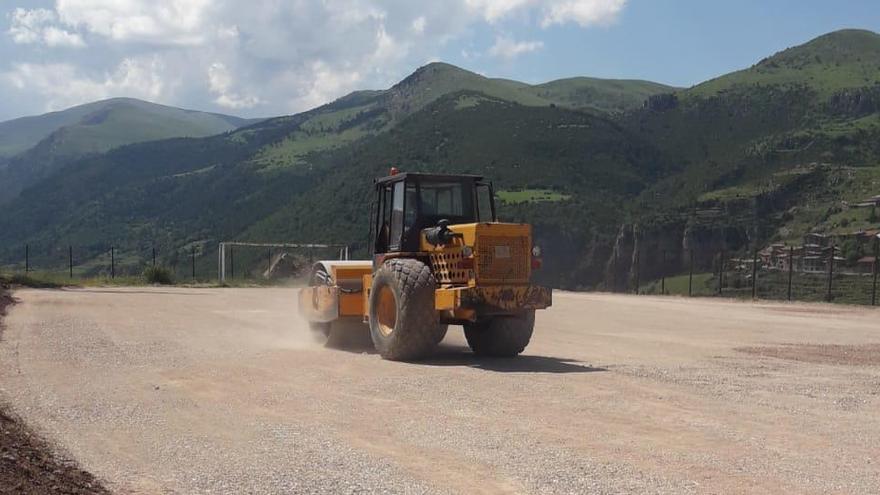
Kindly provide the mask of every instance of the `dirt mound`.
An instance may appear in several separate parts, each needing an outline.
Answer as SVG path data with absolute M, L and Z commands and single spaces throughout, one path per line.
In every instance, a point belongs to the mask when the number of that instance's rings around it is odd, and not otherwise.
M 78 468 L 71 462 L 57 457 L 50 446 L 43 440 L 34 434 L 18 419 L 6 413 L 4 405 L 0 404 L 0 493 L 31 494 L 57 493 L 70 494 L 110 494 L 91 474 Z
M 0 282 L 0 318 L 6 315 L 7 307 L 13 304 L 14 300 L 8 292 L 9 287 L 5 285 L 1 280 Z M 0 333 L 2 333 L 2 321 L 0 321 Z
M 0 494 L 43 494 L 50 493 L 73 494 L 110 494 L 91 474 L 80 469 L 72 462 L 58 457 L 50 445 L 27 428 L 22 421 L 9 413 L 6 405 L 0 403 Z M 0 334 L 3 327 L 2 317 L 6 314 L 7 308 L 15 302 L 7 291 L 8 287 L 0 285 Z
M 736 348 L 737 351 L 768 357 L 814 363 L 859 366 L 880 366 L 880 344 L 844 345 L 796 344 L 788 344 L 780 346 L 752 347 L 746 347 Z

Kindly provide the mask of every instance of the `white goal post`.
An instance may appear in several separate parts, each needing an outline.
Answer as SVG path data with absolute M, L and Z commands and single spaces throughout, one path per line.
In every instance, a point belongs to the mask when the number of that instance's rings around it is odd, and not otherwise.
M 226 278 L 226 247 L 256 247 L 275 248 L 298 249 L 339 249 L 339 260 L 349 260 L 349 246 L 342 244 L 302 244 L 280 243 L 263 243 L 241 242 L 220 242 L 218 250 L 218 278 L 221 283 L 225 282 Z

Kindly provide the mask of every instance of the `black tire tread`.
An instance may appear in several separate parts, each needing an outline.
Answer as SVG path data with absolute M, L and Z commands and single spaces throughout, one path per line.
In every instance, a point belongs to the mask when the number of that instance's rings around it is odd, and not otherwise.
M 534 310 L 529 310 L 514 316 L 498 316 L 479 322 L 464 325 L 465 337 L 472 351 L 479 356 L 506 357 L 513 357 L 523 352 L 529 343 L 534 330 L 535 314 Z
M 394 258 L 385 262 L 377 272 L 374 281 L 370 304 L 371 335 L 376 349 L 383 358 L 391 360 L 413 360 L 421 358 L 430 353 L 442 338 L 439 334 L 445 327 L 440 325 L 438 315 L 434 308 L 434 294 L 437 284 L 429 266 L 417 259 L 405 258 Z M 381 335 L 375 317 L 375 301 L 378 284 L 390 284 L 397 297 L 397 319 L 394 332 L 387 338 Z

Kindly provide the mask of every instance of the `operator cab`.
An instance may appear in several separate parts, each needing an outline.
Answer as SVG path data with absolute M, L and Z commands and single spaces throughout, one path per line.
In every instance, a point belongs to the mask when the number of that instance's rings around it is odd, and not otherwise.
M 413 253 L 419 251 L 420 235 L 423 230 L 448 222 L 449 225 L 492 222 L 496 222 L 496 215 L 493 186 L 480 176 L 412 173 L 395 173 L 392 169 L 392 175 L 375 180 L 375 198 L 373 202 L 373 220 L 371 224 L 371 242 L 375 254 L 406 252 Z

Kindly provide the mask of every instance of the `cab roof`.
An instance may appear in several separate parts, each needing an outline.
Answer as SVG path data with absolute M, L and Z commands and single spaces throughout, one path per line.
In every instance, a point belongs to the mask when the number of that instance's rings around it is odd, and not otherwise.
M 407 179 L 411 179 L 428 182 L 461 179 L 470 179 L 477 183 L 485 178 L 483 176 L 468 174 L 435 174 L 415 172 L 400 172 L 400 173 L 376 179 L 374 183 L 378 184 L 399 182 Z

